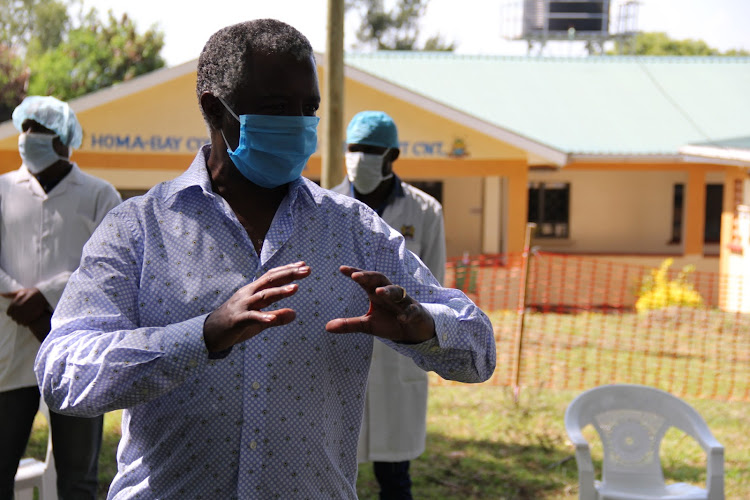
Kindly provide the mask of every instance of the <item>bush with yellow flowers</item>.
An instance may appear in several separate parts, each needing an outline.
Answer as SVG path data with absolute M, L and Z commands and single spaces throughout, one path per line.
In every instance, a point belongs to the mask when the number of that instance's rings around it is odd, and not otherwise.
M 669 280 L 669 269 L 673 263 L 673 258 L 666 258 L 658 269 L 651 270 L 650 274 L 643 279 L 637 293 L 638 299 L 635 305 L 637 311 L 641 313 L 675 306 L 682 307 L 700 307 L 704 304 L 702 297 L 694 288 L 687 278 L 694 270 L 694 266 L 690 265 L 684 267 L 678 274 L 675 279 Z

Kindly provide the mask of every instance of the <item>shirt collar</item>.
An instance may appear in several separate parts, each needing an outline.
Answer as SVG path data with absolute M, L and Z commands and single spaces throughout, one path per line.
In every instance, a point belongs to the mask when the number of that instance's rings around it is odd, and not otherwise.
M 19 174 L 16 179 L 17 184 L 24 185 L 35 194 L 44 198 L 52 198 L 60 196 L 66 193 L 69 185 L 80 185 L 84 184 L 83 173 L 76 163 L 70 162 L 71 168 L 69 172 L 47 193 L 35 176 L 28 171 L 27 167 L 23 165 L 18 170 Z
M 207 166 L 207 160 L 210 154 L 211 148 L 211 144 L 205 144 L 197 154 L 190 166 L 186 171 L 175 179 L 166 184 L 165 199 L 168 203 L 173 203 L 177 195 L 182 192 L 192 189 L 199 188 L 206 195 L 214 196 L 210 177 Z M 310 181 L 303 178 L 299 178 L 290 183 L 288 193 L 290 204 L 293 204 L 300 196 L 304 196 L 309 200 L 315 202 L 309 185 Z

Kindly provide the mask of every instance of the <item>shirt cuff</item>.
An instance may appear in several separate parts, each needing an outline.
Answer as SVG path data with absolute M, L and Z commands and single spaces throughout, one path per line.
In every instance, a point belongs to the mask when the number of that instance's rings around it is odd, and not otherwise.
M 405 347 L 415 352 L 423 354 L 431 354 L 450 344 L 453 333 L 457 331 L 458 323 L 453 310 L 449 307 L 441 304 L 425 303 L 420 303 L 432 317 L 434 322 L 436 335 L 429 340 L 416 344 L 407 344 L 399 343 L 400 346 Z
M 209 360 L 208 353 L 203 336 L 203 326 L 208 315 L 202 315 L 183 322 L 165 327 L 168 331 L 166 338 L 164 349 L 168 362 L 178 370 L 187 372 L 197 368 L 208 363 Z

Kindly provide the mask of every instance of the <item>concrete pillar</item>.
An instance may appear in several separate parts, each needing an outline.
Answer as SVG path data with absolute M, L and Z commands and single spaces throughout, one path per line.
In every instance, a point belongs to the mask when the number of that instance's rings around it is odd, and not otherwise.
M 688 167 L 688 180 L 686 188 L 685 205 L 685 216 L 683 220 L 685 237 L 684 252 L 685 256 L 703 256 L 705 221 L 706 199 L 706 192 L 705 169 L 699 165 L 692 165 Z

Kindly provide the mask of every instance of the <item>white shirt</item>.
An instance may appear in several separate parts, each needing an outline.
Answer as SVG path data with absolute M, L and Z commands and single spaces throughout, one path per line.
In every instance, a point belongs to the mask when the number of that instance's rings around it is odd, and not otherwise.
M 71 273 L 78 267 L 83 246 L 107 212 L 122 201 L 112 184 L 82 172 L 74 163 L 72 169 L 49 193 L 45 193 L 36 178 L 24 167 L 0 176 L 0 292 L 4 293 L 32 287 L 38 288 L 52 307 L 56 306 Z M 32 365 L 40 344 L 28 328 L 19 325 L 9 318 L 6 313 L 10 300 L 0 297 L 0 392 L 37 385 Z

